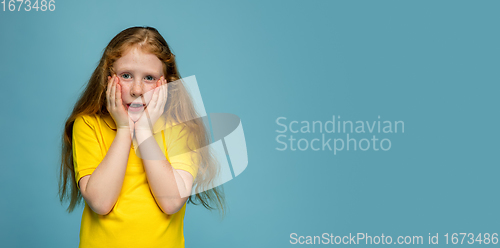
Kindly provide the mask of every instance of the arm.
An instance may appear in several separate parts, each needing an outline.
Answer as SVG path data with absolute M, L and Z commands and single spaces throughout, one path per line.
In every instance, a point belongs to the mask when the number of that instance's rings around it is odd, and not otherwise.
M 151 100 L 142 114 L 138 121 L 134 123 L 135 136 L 137 140 L 148 182 L 154 198 L 161 210 L 167 214 L 173 214 L 181 209 L 190 195 L 194 178 L 189 172 L 175 169 L 166 158 L 163 152 L 154 138 L 152 129 L 155 129 L 149 124 L 156 122 L 164 112 L 164 109 L 167 98 L 167 82 L 163 76 L 158 81 Z M 182 148 L 183 143 L 172 144 L 177 148 Z
M 107 108 L 115 122 L 117 127 L 117 133 L 107 153 L 92 174 L 81 178 L 78 183 L 83 197 L 91 209 L 98 214 L 103 215 L 107 214 L 111 211 L 117 200 L 122 188 L 130 150 L 132 137 L 128 115 L 122 103 L 121 87 L 115 74 L 113 77 L 108 77 L 108 85 L 106 93 Z
M 125 129 L 118 129 L 116 136 L 111 145 L 106 155 L 102 161 L 97 167 L 92 174 L 81 178 L 79 182 L 80 191 L 83 197 L 91 209 L 96 213 L 102 215 L 108 214 L 112 209 L 116 202 L 121 190 L 124 179 L 126 169 L 131 145 L 130 131 Z
M 164 213 L 169 214 L 173 214 L 181 209 L 191 193 L 193 181 L 193 177 L 188 171 L 174 169 L 166 158 L 155 140 L 151 131 L 149 130 L 136 130 L 136 136 L 137 140 L 140 145 L 139 148 L 142 158 L 149 185 L 156 201 Z

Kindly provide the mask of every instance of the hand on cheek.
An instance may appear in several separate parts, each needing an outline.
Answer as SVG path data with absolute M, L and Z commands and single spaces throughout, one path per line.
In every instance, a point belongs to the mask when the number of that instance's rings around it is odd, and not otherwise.
M 156 122 L 160 118 L 164 111 L 164 107 L 166 103 L 166 81 L 162 76 L 156 83 L 156 87 L 151 91 L 152 93 L 151 99 L 149 103 L 139 119 L 135 124 L 135 129 L 138 130 L 140 129 L 153 131 L 153 127 Z
M 128 115 L 127 111 L 123 104 L 121 92 L 121 86 L 119 83 L 119 78 L 115 75 L 111 76 L 108 76 L 108 84 L 106 94 L 106 106 L 108 111 L 116 124 L 117 128 L 129 128 L 130 126 Z

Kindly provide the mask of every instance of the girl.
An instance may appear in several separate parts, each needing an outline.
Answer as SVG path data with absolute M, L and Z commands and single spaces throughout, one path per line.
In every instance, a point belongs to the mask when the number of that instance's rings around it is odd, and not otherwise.
M 66 123 L 63 135 L 61 167 L 59 181 L 59 195 L 61 202 L 70 199 L 68 211 L 72 212 L 83 198 L 85 202 L 80 231 L 80 247 L 107 247 L 184 247 L 183 224 L 186 202 L 200 204 L 209 209 L 218 209 L 223 213 L 225 203 L 221 186 L 206 190 L 218 171 L 216 167 L 217 163 L 208 148 L 209 136 L 202 121 L 197 115 L 191 100 L 180 79 L 174 56 L 166 42 L 156 29 L 149 27 L 132 27 L 121 32 L 112 39 L 104 51 L 101 59 Z M 194 184 L 199 193 L 191 196 Z

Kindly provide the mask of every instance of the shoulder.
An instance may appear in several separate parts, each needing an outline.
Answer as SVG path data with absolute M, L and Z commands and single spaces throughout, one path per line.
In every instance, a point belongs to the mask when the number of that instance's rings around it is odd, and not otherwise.
M 175 122 L 165 130 L 165 138 L 167 145 L 171 147 L 175 145 L 178 149 L 185 150 L 183 149 L 195 150 L 199 148 L 204 147 L 208 141 L 203 129 L 200 128 L 199 125 L 193 125 L 186 123 L 181 123 Z
M 166 126 L 165 130 L 166 134 L 171 134 L 169 135 L 176 136 L 185 135 L 189 133 L 191 128 L 185 123 L 173 122 L 169 122 Z
M 164 137 L 167 144 L 172 144 L 177 142 L 181 140 L 185 140 L 190 132 L 188 131 L 189 127 L 184 123 L 173 122 L 169 122 L 165 127 L 164 132 L 165 137 Z
M 90 127 L 93 129 L 95 128 L 96 124 L 100 121 L 101 117 L 97 115 L 93 114 L 95 115 L 81 115 L 79 116 L 75 119 L 73 128 L 75 129 L 85 127 Z

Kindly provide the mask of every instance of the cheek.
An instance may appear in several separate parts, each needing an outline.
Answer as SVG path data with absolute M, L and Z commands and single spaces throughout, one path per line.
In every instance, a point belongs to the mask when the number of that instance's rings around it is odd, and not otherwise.
M 126 99 L 125 98 L 128 94 L 129 90 L 126 86 L 125 88 L 122 84 L 121 89 L 121 93 L 122 99 Z
M 155 85 L 147 85 L 145 88 L 145 92 L 144 96 L 147 102 L 149 102 L 151 100 L 154 93 L 154 91 L 156 87 Z
M 126 84 L 122 84 L 120 85 L 121 87 L 121 97 L 123 102 L 127 102 L 127 99 L 131 98 L 130 97 L 130 91 L 129 87 L 126 86 Z

